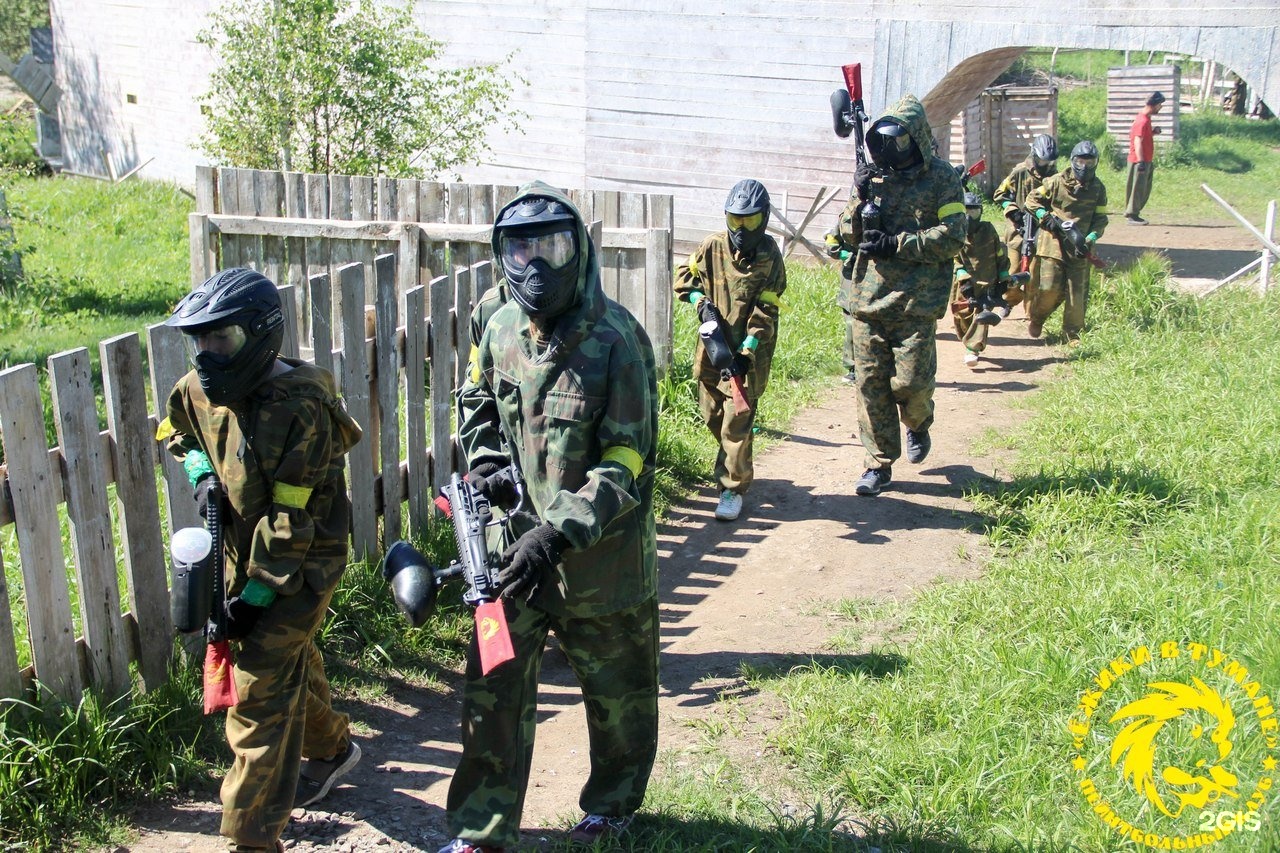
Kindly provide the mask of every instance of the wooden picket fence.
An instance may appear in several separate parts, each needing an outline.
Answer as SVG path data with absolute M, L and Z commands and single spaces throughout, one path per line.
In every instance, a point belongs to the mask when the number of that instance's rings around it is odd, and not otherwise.
M 253 266 L 279 282 L 287 320 L 284 350 L 333 370 L 348 409 L 364 429 L 365 437 L 348 456 L 348 486 L 353 499 L 352 559 L 377 559 L 385 543 L 422 531 L 432 510 L 432 495 L 461 464 L 452 422 L 454 396 L 466 370 L 470 308 L 493 282 L 487 216 L 512 188 L 201 169 L 196 213 L 191 216 L 192 281 L 198 283 L 220 267 Z M 28 363 L 0 371 L 0 431 L 7 465 L 0 468 L 0 531 L 13 524 L 21 569 L 21 598 L 30 645 L 30 665 L 19 666 L 12 608 L 15 602 L 0 571 L 0 697 L 20 696 L 34 677 L 58 695 L 73 699 L 89 686 L 117 696 L 138 683 L 145 691 L 165 681 L 173 645 L 165 532 L 200 523 L 184 472 L 153 437 L 169 391 L 188 368 L 180 333 L 158 324 L 147 329 L 145 345 L 135 333 L 99 343 L 103 388 L 100 402 L 93 391 L 88 350 L 81 348 L 49 358 L 49 386 L 59 445 L 47 446 L 37 367 Z M 592 227 L 612 293 L 647 325 L 664 366 L 670 359 L 671 199 L 649 197 L 623 202 L 606 194 L 602 207 L 617 202 L 616 216 Z M 668 216 L 666 227 L 609 226 L 625 209 Z M 293 189 L 296 206 L 261 204 L 260 186 Z M 578 194 L 586 216 L 600 214 L 590 194 Z M 236 199 L 255 199 L 251 210 L 229 203 L 234 189 Z M 97 409 L 106 412 L 107 430 L 98 430 Z M 431 208 L 438 193 L 456 203 Z M 64 552 L 63 518 L 71 547 Z

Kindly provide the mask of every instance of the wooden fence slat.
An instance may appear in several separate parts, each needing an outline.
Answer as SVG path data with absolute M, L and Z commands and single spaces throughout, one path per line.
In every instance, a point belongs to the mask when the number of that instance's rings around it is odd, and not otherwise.
M 282 216 L 285 190 L 283 173 L 277 172 L 257 171 L 254 176 L 255 186 L 255 215 L 278 218 Z M 264 235 L 261 242 L 262 254 L 261 272 L 276 285 L 283 284 L 282 276 L 287 271 L 284 240 L 279 237 Z
M 309 295 L 307 275 L 307 241 L 298 235 L 285 238 L 285 249 L 287 256 L 287 272 L 284 282 L 276 283 L 292 285 L 295 299 L 295 316 L 298 322 L 297 339 L 299 344 L 310 339 L 309 332 Z M 306 216 L 306 184 L 302 175 L 294 172 L 284 173 L 283 215 L 290 218 L 301 218 Z
M 52 484 L 56 475 L 49 463 L 49 449 L 45 440 L 43 410 L 35 365 L 25 364 L 0 371 L 0 428 L 13 503 L 33 659 L 40 681 L 58 696 L 71 702 L 80 699 L 81 683 L 59 525 L 51 520 L 58 519 L 57 502 Z
M 473 308 L 494 284 L 495 273 L 493 261 L 485 259 L 476 263 L 471 269 L 473 295 L 472 304 Z
M 646 318 L 646 251 L 642 249 L 616 250 L 617 285 L 618 289 L 616 299 L 644 324 Z M 642 228 L 645 224 L 645 207 L 643 193 L 619 193 L 619 227 L 630 228 Z
M 448 183 L 447 188 L 447 204 L 445 221 L 452 224 L 472 224 L 470 218 L 470 203 L 471 185 L 463 183 Z M 447 275 L 453 268 L 470 266 L 472 251 L 470 245 L 450 242 L 447 248 L 446 269 L 441 271 Z
M 51 395 L 62 462 L 74 565 L 77 577 L 79 606 L 89 682 L 111 697 L 123 696 L 130 689 L 129 658 L 124 636 L 119 588 L 114 557 L 115 552 L 107 490 L 111 477 L 99 432 L 88 350 L 81 348 L 51 356 L 48 360 Z
M 284 322 L 284 333 L 281 345 L 280 354 L 290 358 L 298 358 L 300 351 L 299 324 L 296 306 L 295 288 L 290 285 L 277 285 L 277 290 L 281 303 Z
M 471 270 L 467 268 L 454 268 L 453 272 L 454 300 L 452 310 L 453 320 L 452 325 L 452 345 L 457 356 L 455 363 L 454 388 L 460 388 L 466 377 L 466 360 L 458 348 L 469 345 L 468 333 L 472 304 L 472 283 Z
M 255 170 L 247 169 L 236 169 L 235 173 L 237 192 L 238 210 L 232 211 L 239 214 L 255 216 L 259 214 L 259 204 L 256 196 L 255 179 Z M 240 238 L 240 265 L 261 271 L 262 263 L 261 238 L 255 235 Z
M 671 231 L 664 228 L 654 228 L 649 231 L 649 241 L 645 256 L 645 275 L 647 284 L 646 315 L 639 318 L 644 325 L 655 350 L 655 357 L 659 377 L 665 375 L 672 358 L 673 323 L 672 318 L 672 298 L 664 291 L 663 284 L 669 287 L 673 279 L 673 268 Z
M 364 269 L 360 263 L 350 263 L 338 269 L 342 339 L 348 343 L 343 347 L 340 372 L 342 393 L 348 411 L 365 431 L 364 437 L 348 454 L 350 488 L 353 495 L 362 496 L 353 502 L 352 559 L 359 560 L 373 557 L 378 553 L 377 522 L 373 501 L 362 498 L 374 494 L 374 448 L 376 437 L 371 428 L 370 372 L 365 352 Z
M 433 222 L 444 222 L 446 218 L 447 199 L 444 184 L 424 181 L 419 184 L 418 200 L 419 208 L 417 221 L 422 223 Z M 440 243 L 431 243 L 423 246 L 420 255 L 421 270 L 419 277 L 419 282 L 429 282 L 435 277 L 445 274 L 445 255 L 446 247 Z
M 334 349 L 332 326 L 333 308 L 331 304 L 332 290 L 328 273 L 309 276 L 308 287 L 311 295 L 310 340 L 315 364 L 337 375 L 334 366 L 332 353 Z
M 189 228 L 191 287 L 195 289 L 216 271 L 217 256 L 216 243 L 211 232 L 208 214 L 192 213 L 188 216 Z
M 404 352 L 407 488 L 409 505 L 408 524 L 410 534 L 416 537 L 425 535 L 433 498 L 428 463 L 426 361 L 427 357 L 426 334 L 427 287 L 419 285 L 405 291 L 404 308 L 405 327 Z M 408 251 L 401 254 L 401 265 L 407 263 Z M 416 253 L 418 238 L 415 234 L 412 239 Z
M 217 213 L 232 215 L 243 215 L 239 202 L 239 187 L 236 175 L 238 170 L 220 166 L 217 170 Z M 221 268 L 228 268 L 241 266 L 243 262 L 242 242 L 239 238 L 231 239 L 224 237 L 219 240 L 219 255 Z
M 216 186 L 215 175 L 216 171 L 213 167 L 199 164 L 196 168 L 195 195 L 195 212 L 200 213 L 211 214 L 216 212 Z
M 450 429 L 453 404 L 452 394 L 454 371 L 453 361 L 457 357 L 453 329 L 453 309 L 454 293 L 450 277 L 441 276 L 431 281 L 428 294 L 430 309 L 428 344 L 430 385 L 431 469 L 432 495 L 449 482 L 453 468 L 452 464 L 454 456 Z
M 340 350 L 343 346 L 341 313 L 341 280 L 337 269 L 354 261 L 354 248 L 348 240 L 337 240 L 330 243 L 330 284 L 333 289 L 331 304 L 334 310 L 332 325 L 334 333 L 334 348 Z M 329 175 L 329 214 L 331 219 L 340 220 L 350 220 L 352 216 L 352 191 L 350 176 Z
M 5 573 L 0 569 L 0 699 L 20 697 L 22 690 L 22 679 L 18 664 L 10 598 Z M 0 547 L 0 567 L 4 566 L 2 546 Z
M 133 649 L 144 688 L 149 691 L 165 683 L 173 641 L 173 632 L 167 582 L 167 557 L 162 535 L 156 485 L 156 442 L 151 429 L 138 334 L 128 333 L 110 339 L 99 344 L 108 428 L 113 444 L 117 507 L 129 606 L 135 627 L 136 643 Z M 156 346 L 153 338 L 152 359 L 166 351 L 164 345 Z M 182 483 L 187 489 L 187 503 L 196 515 L 184 474 Z M 163 458 L 172 459 L 170 453 L 162 452 Z
M 375 303 L 377 378 L 377 396 L 379 408 L 381 491 L 383 499 L 383 543 L 388 544 L 401 538 L 402 524 L 402 487 L 400 473 L 400 358 L 396 344 L 399 321 L 396 272 L 397 258 L 393 253 L 377 256 L 374 260 L 377 297 Z
M 166 417 L 167 400 L 175 384 L 190 368 L 180 330 L 161 324 L 148 327 L 148 360 L 157 424 Z M 166 509 L 167 529 L 171 531 L 201 524 L 192 495 L 191 486 L 180 462 L 164 451 L 160 456 L 166 487 Z

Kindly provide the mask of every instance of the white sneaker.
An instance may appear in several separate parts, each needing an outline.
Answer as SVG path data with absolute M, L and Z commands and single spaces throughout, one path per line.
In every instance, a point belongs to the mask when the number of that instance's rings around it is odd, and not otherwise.
M 979 355 L 972 352 L 966 352 L 964 356 L 964 364 L 969 367 L 972 368 L 976 367 L 979 361 Z
M 730 521 L 738 518 L 742 508 L 743 501 L 742 496 L 731 491 L 725 489 L 721 494 L 715 513 L 715 518 L 724 521 Z

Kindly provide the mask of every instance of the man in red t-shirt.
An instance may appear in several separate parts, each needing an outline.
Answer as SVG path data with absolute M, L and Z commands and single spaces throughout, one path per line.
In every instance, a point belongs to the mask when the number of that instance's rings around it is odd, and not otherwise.
M 1158 91 L 1151 94 L 1142 110 L 1132 123 L 1129 134 L 1129 146 L 1125 218 L 1129 223 L 1141 225 L 1148 223 L 1139 215 L 1150 197 L 1154 167 L 1153 159 L 1154 153 L 1153 135 L 1161 132 L 1161 128 L 1153 128 L 1151 118 L 1162 109 L 1166 97 Z

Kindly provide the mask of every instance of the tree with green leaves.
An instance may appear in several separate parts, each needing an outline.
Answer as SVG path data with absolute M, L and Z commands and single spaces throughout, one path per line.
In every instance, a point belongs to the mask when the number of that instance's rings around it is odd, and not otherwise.
M 493 126 L 514 127 L 518 116 L 506 106 L 510 81 L 523 82 L 499 63 L 458 68 L 442 62 L 443 44 L 418 29 L 409 7 L 385 7 L 371 0 L 232 0 L 210 14 L 211 25 L 198 36 L 221 61 L 201 102 L 208 126 L 200 141 L 203 152 L 216 162 L 246 168 L 403 177 L 434 177 L 464 164 L 477 162 L 487 149 L 486 133 Z
M 48 0 L 0 0 L 0 51 L 8 55 L 15 64 L 29 51 L 29 33 L 32 28 L 46 27 L 50 25 Z

